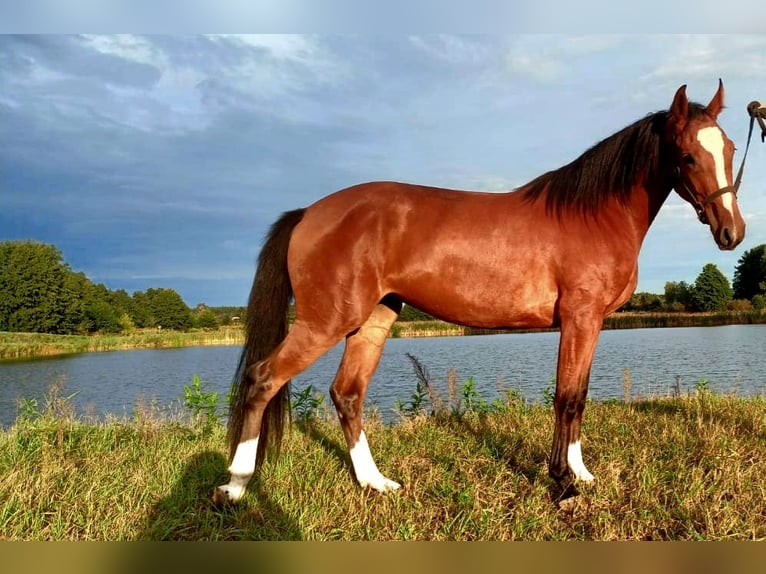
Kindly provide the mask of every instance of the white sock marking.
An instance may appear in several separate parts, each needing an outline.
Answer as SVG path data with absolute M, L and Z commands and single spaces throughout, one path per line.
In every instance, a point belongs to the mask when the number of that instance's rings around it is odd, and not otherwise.
M 241 443 L 236 448 L 235 455 L 229 468 L 229 472 L 242 476 L 251 476 L 255 470 L 256 455 L 258 443 L 258 437 L 251 439 Z
M 723 153 L 724 145 L 723 132 L 716 126 L 710 126 L 699 130 L 697 134 L 697 138 L 701 146 L 712 155 L 715 166 L 717 185 L 721 188 L 727 187 L 729 184 L 727 180 Z M 728 193 L 721 196 L 721 202 L 723 207 L 733 216 L 733 206 L 731 194 Z
M 576 478 L 585 482 L 590 482 L 594 480 L 594 476 L 590 473 L 583 463 L 581 449 L 581 444 L 579 440 L 568 446 L 567 458 L 569 467 L 574 474 Z
M 369 487 L 382 492 L 399 489 L 400 485 L 382 475 L 378 469 L 372 457 L 364 431 L 361 431 L 358 441 L 350 450 L 350 455 L 355 473 L 359 484 L 363 487 Z
M 238 501 L 243 495 L 247 485 L 254 472 L 258 442 L 258 438 L 254 438 L 238 444 L 234 457 L 231 464 L 228 469 L 231 474 L 229 484 L 217 487 L 221 491 L 227 496 L 229 501 L 234 502 Z

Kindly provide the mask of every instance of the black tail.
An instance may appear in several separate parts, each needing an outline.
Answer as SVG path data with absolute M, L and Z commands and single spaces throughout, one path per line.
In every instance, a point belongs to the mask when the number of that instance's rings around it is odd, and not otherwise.
M 287 251 L 293 229 L 302 220 L 305 208 L 284 213 L 272 226 L 267 236 L 260 254 L 246 313 L 245 334 L 245 343 L 232 387 L 228 427 L 228 436 L 231 459 L 240 441 L 250 388 L 254 381 L 246 375 L 247 369 L 263 360 L 280 344 L 287 334 L 287 313 L 292 293 L 292 288 L 287 268 Z M 285 420 L 289 414 L 289 380 L 268 404 L 265 410 L 260 431 L 256 461 L 258 468 L 262 463 L 268 450 L 278 455 L 283 435 Z

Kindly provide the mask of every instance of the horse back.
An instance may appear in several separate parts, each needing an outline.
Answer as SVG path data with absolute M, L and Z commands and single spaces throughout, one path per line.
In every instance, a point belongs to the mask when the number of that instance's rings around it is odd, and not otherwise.
M 588 251 L 577 244 L 590 239 L 578 237 L 579 228 L 547 214 L 541 202 L 526 202 L 519 193 L 478 193 L 390 182 L 374 182 L 348 188 L 326 197 L 309 207 L 293 234 L 288 259 L 297 305 L 304 290 L 306 299 L 319 288 L 332 291 L 333 301 L 375 301 L 392 292 L 408 303 L 451 322 L 483 327 L 545 327 L 557 324 L 557 301 L 567 281 L 572 282 L 572 262 L 587 269 L 595 264 L 583 260 Z M 624 284 L 611 290 L 625 290 Z

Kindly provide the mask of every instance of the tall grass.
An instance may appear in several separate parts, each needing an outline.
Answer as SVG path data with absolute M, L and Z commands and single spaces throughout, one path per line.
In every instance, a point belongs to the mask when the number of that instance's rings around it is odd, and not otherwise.
M 380 470 L 405 486 L 401 491 L 385 495 L 360 489 L 355 483 L 339 425 L 323 411 L 321 401 L 304 391 L 301 415 L 287 435 L 280 460 L 267 462 L 239 506 L 216 511 L 209 501 L 213 487 L 226 481 L 225 429 L 218 419 L 209 419 L 204 385 L 188 387 L 201 409 L 175 415 L 138 408 L 132 418 L 90 423 L 75 419 L 67 400 L 52 393 L 42 405 L 26 404 L 14 426 L 0 434 L 0 538 L 7 540 L 539 540 L 709 540 L 766 538 L 766 403 L 763 398 L 712 395 L 703 385 L 688 394 L 642 401 L 590 402 L 584 425 L 584 458 L 598 480 L 565 504 L 556 504 L 547 470 L 552 424 L 551 408 L 508 393 L 507 400 L 482 408 L 466 406 L 466 384 L 457 383 L 461 407 L 448 395 L 429 405 L 430 416 L 421 410 L 389 427 L 372 417 L 365 429 Z
M 16 333 L 0 332 L 0 360 L 17 359 L 101 351 L 152 348 L 173 348 L 198 345 L 239 345 L 245 340 L 240 327 L 222 327 L 213 331 L 197 331 L 187 332 L 144 330 L 118 335 L 55 335 L 35 333 Z

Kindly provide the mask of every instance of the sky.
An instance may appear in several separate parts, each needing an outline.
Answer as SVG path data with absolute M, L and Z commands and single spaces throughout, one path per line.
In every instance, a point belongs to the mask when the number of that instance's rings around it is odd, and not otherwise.
M 735 172 L 744 150 L 748 124 L 746 105 L 752 100 L 766 101 L 766 36 L 728 35 L 475 35 L 399 34 L 225 35 L 0 35 L 0 241 L 30 239 L 57 245 L 71 268 L 108 287 L 132 292 L 153 287 L 175 288 L 189 305 L 245 305 L 264 233 L 281 212 L 310 204 L 339 189 L 365 181 L 392 180 L 468 190 L 507 191 L 573 160 L 590 146 L 649 113 L 668 108 L 679 85 L 686 84 L 689 98 L 706 105 L 723 79 L 726 106 L 718 122 L 737 146 Z M 714 263 L 731 279 L 738 260 L 746 250 L 766 242 L 766 149 L 756 128 L 738 200 L 747 224 L 747 237 L 733 253 L 718 250 L 708 228 L 698 223 L 693 208 L 672 193 L 649 232 L 640 255 L 638 291 L 663 292 L 666 281 L 693 282 L 706 263 Z

